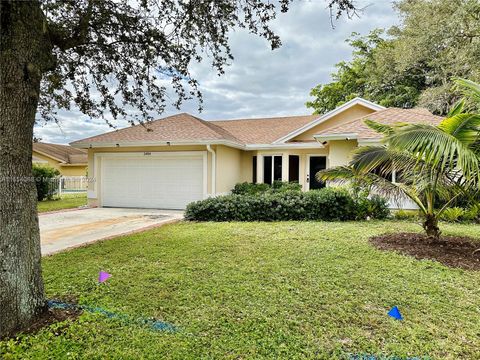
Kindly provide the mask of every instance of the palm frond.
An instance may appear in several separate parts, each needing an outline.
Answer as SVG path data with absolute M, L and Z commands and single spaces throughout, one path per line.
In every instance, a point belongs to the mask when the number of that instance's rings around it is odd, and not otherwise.
M 351 183 L 353 181 L 359 181 L 369 186 L 374 193 L 386 197 L 395 202 L 399 203 L 407 197 L 413 201 L 423 210 L 425 207 L 420 197 L 416 188 L 404 184 L 394 183 L 374 173 L 361 171 L 351 166 L 340 166 L 319 171 L 316 176 L 319 181 L 335 181 L 336 183 L 343 184 Z
M 463 143 L 467 145 L 467 146 L 474 143 L 479 140 L 480 134 L 480 114 L 470 114 L 465 113 L 454 115 L 445 119 L 439 124 L 438 128 L 447 133 L 453 136 Z
M 421 192 L 419 192 L 417 188 L 408 186 L 402 183 L 395 183 L 397 184 L 393 184 L 397 187 L 398 194 L 401 194 L 412 200 L 419 208 L 423 213 L 427 213 L 427 209 L 423 201 L 422 202 Z M 400 201 L 402 200 L 401 195 L 397 195 L 397 197 L 393 199 L 395 200 L 393 201 Z
M 364 172 L 362 173 L 370 172 L 375 169 L 378 169 L 385 166 L 387 164 L 391 163 L 391 158 L 389 153 L 389 149 L 385 146 L 365 146 L 357 148 L 353 153 L 353 156 L 350 165 L 359 172 Z
M 465 144 L 454 136 L 435 126 L 423 124 L 411 124 L 400 128 L 388 137 L 388 144 L 394 148 L 401 149 L 428 163 L 434 167 L 439 166 L 439 171 L 444 172 L 448 166 L 452 168 L 456 166 L 462 170 L 463 175 L 467 178 L 475 178 L 480 179 L 479 164 L 479 159 L 476 153 Z
M 319 171 L 316 175 L 316 179 L 319 181 L 335 181 L 343 183 L 361 177 L 361 174 L 353 168 L 348 166 L 338 166 Z
M 375 121 L 367 119 L 367 120 L 364 121 L 366 125 L 375 131 L 382 134 L 387 135 L 393 133 L 394 129 L 393 127 L 388 125 L 379 123 Z
M 459 78 L 454 79 L 454 80 L 457 87 L 463 94 L 466 97 L 476 102 L 480 102 L 480 84 L 472 81 L 470 80 Z
M 354 151 L 350 165 L 358 171 L 361 172 L 370 172 L 374 171 L 384 176 L 390 174 L 395 170 L 402 169 L 408 171 L 411 169 L 416 169 L 422 162 L 414 156 L 406 152 L 386 146 L 366 146 L 358 148 Z
M 447 117 L 451 117 L 462 113 L 464 109 L 465 105 L 465 100 L 463 99 L 459 101 L 450 109 L 450 110 L 447 115 Z

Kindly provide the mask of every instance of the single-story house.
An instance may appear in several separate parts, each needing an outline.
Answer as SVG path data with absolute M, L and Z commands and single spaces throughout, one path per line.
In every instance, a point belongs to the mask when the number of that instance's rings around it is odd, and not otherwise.
M 389 124 L 400 122 L 422 122 L 438 124 L 442 118 L 434 115 L 424 109 L 409 109 L 387 108 L 360 98 L 356 98 L 325 114 L 252 119 L 209 121 L 184 113 L 168 117 L 141 125 L 137 125 L 70 143 L 74 147 L 88 150 L 89 175 L 96 180 L 89 182 L 88 200 L 91 206 L 164 208 L 183 209 L 189 202 L 221 194 L 226 194 L 239 182 L 258 182 L 271 183 L 276 180 L 299 182 L 304 190 L 321 188 L 325 185 L 317 181 L 315 175 L 319 170 L 348 163 L 352 150 L 362 145 L 379 143 L 382 138 L 363 123 L 366 118 Z
M 58 170 L 62 176 L 69 177 L 85 177 L 87 174 L 88 159 L 87 150 L 72 147 L 67 145 L 63 145 L 39 142 L 34 142 L 32 152 L 32 162 L 38 164 L 48 165 Z

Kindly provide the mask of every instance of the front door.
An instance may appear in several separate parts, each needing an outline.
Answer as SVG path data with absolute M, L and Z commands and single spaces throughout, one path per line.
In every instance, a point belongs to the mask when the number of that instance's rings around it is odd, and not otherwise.
M 325 187 L 325 183 L 316 179 L 316 174 L 321 170 L 326 169 L 326 157 L 324 156 L 310 156 L 309 159 L 309 188 L 310 190 L 319 189 Z

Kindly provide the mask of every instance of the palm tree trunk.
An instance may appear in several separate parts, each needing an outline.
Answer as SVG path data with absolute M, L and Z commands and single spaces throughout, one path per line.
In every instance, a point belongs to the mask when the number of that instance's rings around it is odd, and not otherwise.
M 438 220 L 435 214 L 426 214 L 425 216 L 425 220 L 423 224 L 423 227 L 426 232 L 427 236 L 428 236 L 437 240 L 440 238 L 441 232 L 438 226 Z

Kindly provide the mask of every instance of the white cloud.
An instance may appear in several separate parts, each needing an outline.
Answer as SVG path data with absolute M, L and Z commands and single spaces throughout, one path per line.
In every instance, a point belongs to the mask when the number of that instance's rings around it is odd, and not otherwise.
M 192 72 L 199 82 L 204 98 L 204 111 L 198 115 L 196 100 L 185 103 L 181 110 L 208 120 L 250 117 L 305 114 L 311 112 L 304 105 L 309 98 L 310 89 L 320 83 L 328 82 L 337 62 L 349 59 L 351 55 L 351 50 L 344 40 L 353 32 L 364 34 L 375 28 L 387 28 L 399 21 L 392 8 L 391 1 L 357 2 L 360 7 L 367 6 L 359 18 L 348 19 L 344 17 L 334 22 L 335 28 L 331 27 L 329 13 L 323 0 L 295 1 L 287 14 L 279 14 L 273 25 L 274 29 L 281 37 L 283 46 L 273 52 L 266 41 L 248 33 L 244 30 L 238 30 L 232 33 L 231 46 L 235 59 L 224 75 L 219 77 L 207 61 L 193 65 Z M 73 111 L 68 112 L 62 111 L 60 126 L 51 123 L 35 129 L 35 135 L 48 142 L 65 143 L 111 130 L 102 120 L 89 119 L 80 113 Z M 171 106 L 162 117 L 178 112 Z M 127 122 L 116 122 L 117 127 L 127 126 Z

